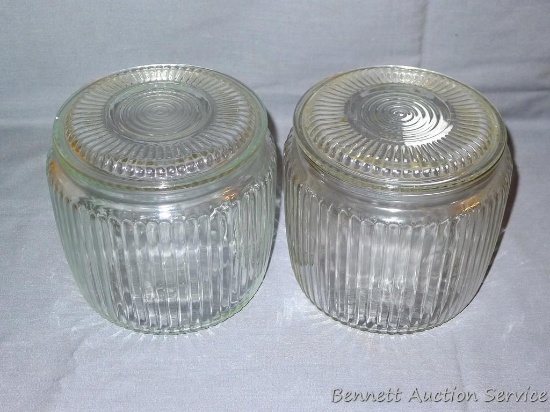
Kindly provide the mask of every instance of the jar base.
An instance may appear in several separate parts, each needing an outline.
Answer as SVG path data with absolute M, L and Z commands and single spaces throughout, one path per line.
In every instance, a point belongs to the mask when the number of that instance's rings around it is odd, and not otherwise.
M 382 335 L 407 335 L 419 333 L 427 331 L 442 325 L 450 321 L 460 314 L 465 308 L 459 311 L 455 314 L 449 317 L 432 324 L 412 326 L 413 327 L 399 328 L 392 328 L 376 322 L 374 321 L 367 321 L 360 323 L 353 323 L 342 319 L 327 312 L 320 307 L 306 294 L 306 296 L 311 303 L 315 306 L 315 308 L 330 318 L 341 324 L 362 332 L 379 334 Z
M 191 333 L 210 328 L 219 324 L 230 318 L 242 310 L 250 302 L 257 292 L 263 281 L 263 277 L 257 287 L 250 290 L 249 294 L 244 296 L 242 300 L 234 306 L 203 322 L 197 321 L 193 324 L 174 326 L 157 326 L 151 325 L 151 323 L 144 319 L 140 321 L 130 320 L 130 316 L 124 316 L 128 314 L 121 314 L 121 316 L 114 318 L 98 311 L 91 305 L 95 312 L 103 318 L 113 324 L 124 328 L 133 332 L 156 335 L 177 335 Z M 131 317 L 137 319 L 140 318 L 136 315 Z

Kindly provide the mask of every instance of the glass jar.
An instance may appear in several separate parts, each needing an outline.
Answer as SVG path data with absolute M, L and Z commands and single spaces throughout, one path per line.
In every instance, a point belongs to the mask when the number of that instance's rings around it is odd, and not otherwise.
M 511 180 L 512 163 L 506 140 L 506 130 L 498 113 L 486 99 L 473 89 L 438 73 L 409 67 L 385 66 L 360 69 L 332 76 L 312 87 L 302 98 L 296 108 L 292 130 L 285 145 L 284 156 L 286 188 L 285 199 L 287 234 L 293 269 L 303 291 L 316 306 L 330 316 L 346 324 L 363 330 L 391 333 L 408 333 L 434 327 L 452 318 L 464 309 L 477 292 L 483 280 L 498 238 Z
M 47 174 L 56 221 L 66 256 L 77 284 L 85 298 L 98 313 L 115 324 L 138 331 L 157 333 L 179 333 L 211 326 L 226 319 L 247 304 L 262 282 L 269 259 L 274 227 L 276 160 L 275 147 L 267 127 L 267 112 L 254 93 L 235 79 L 212 70 L 184 65 L 155 65 L 127 69 L 98 80 L 75 93 L 60 109 L 53 126 L 53 148 L 47 159 Z

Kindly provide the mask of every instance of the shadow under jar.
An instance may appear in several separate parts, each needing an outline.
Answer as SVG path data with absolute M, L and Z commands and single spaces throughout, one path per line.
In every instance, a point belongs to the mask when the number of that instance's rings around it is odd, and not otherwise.
M 302 97 L 295 111 L 293 127 L 284 149 L 285 181 L 285 207 L 288 243 L 294 272 L 303 291 L 316 306 L 330 316 L 350 326 L 369 331 L 392 333 L 409 333 L 440 325 L 461 312 L 474 297 L 483 280 L 498 238 L 511 180 L 512 166 L 505 128 L 499 115 L 492 105 L 476 91 L 448 77 L 427 70 L 398 66 L 382 66 L 356 70 L 332 76 L 314 86 Z
M 255 94 L 236 80 L 211 70 L 185 65 L 156 65 L 128 69 L 103 78 L 79 90 L 62 107 L 54 123 L 52 151 L 48 154 L 47 175 L 57 224 L 67 259 L 83 296 L 98 313 L 115 324 L 138 331 L 157 333 L 180 333 L 207 327 L 223 321 L 246 305 L 261 284 L 268 264 L 274 227 L 276 163 L 275 147 L 267 128 L 267 113 Z

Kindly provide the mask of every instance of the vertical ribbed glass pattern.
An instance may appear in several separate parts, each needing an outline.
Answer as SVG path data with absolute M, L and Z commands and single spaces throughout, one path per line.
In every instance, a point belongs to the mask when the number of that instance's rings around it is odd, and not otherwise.
M 242 308 L 255 293 L 264 276 L 272 243 L 275 201 L 276 151 L 267 126 L 267 113 L 257 96 L 239 81 L 216 71 L 189 65 L 157 64 L 125 69 L 94 81 L 71 96 L 59 110 L 53 125 L 53 147 L 48 159 L 47 168 L 53 206 L 65 252 L 76 280 L 84 296 L 101 315 L 119 325 L 139 331 L 158 333 L 179 333 L 206 327 L 222 321 Z
M 264 276 L 272 243 L 275 200 L 275 156 L 272 143 L 268 152 L 272 154 L 263 167 L 263 171 L 247 189 L 226 195 L 228 199 L 204 214 L 159 211 L 158 207 L 150 212 L 142 211 L 139 218 L 122 205 L 118 207 L 105 207 L 103 201 L 86 196 L 78 196 L 78 190 L 69 190 L 61 184 L 67 178 L 56 167 L 56 162 L 50 162 L 48 169 L 52 200 L 59 230 L 68 261 L 84 297 L 102 316 L 115 323 L 134 330 L 157 333 L 174 333 L 195 330 L 221 322 L 242 308 L 256 292 Z M 210 210 L 207 205 L 196 210 Z
M 499 234 L 510 182 L 511 164 L 508 154 L 502 167 L 501 177 L 504 184 L 496 185 L 480 197 L 483 201 L 466 208 L 456 215 L 449 214 L 443 219 L 430 219 L 430 214 L 442 215 L 428 209 L 422 219 L 404 220 L 396 224 L 395 218 L 383 211 L 366 213 L 359 208 L 342 206 L 342 199 L 330 194 L 330 188 L 323 185 L 312 185 L 310 176 L 297 164 L 291 137 L 285 146 L 285 165 L 286 181 L 285 202 L 288 243 L 294 271 L 301 288 L 316 306 L 330 316 L 348 325 L 365 330 L 392 333 L 408 333 L 434 327 L 450 319 L 462 311 L 475 295 L 483 280 Z
M 497 241 L 511 180 L 512 167 L 505 126 L 497 111 L 485 97 L 470 87 L 444 75 L 423 69 L 400 66 L 379 66 L 361 68 L 333 75 L 311 87 L 301 98 L 294 113 L 293 128 L 285 147 L 286 217 L 289 248 L 294 271 L 303 291 L 319 308 L 334 318 L 356 328 L 387 333 L 407 333 L 431 328 L 448 320 L 465 308 L 481 285 Z

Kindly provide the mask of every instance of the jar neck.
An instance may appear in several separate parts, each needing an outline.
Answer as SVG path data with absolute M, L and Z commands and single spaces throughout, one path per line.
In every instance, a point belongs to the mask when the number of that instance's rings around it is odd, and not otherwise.
M 507 146 L 495 164 L 483 174 L 467 182 L 447 186 L 441 185 L 428 190 L 417 190 L 409 188 L 406 190 L 386 189 L 352 177 L 336 172 L 329 167 L 322 167 L 311 159 L 301 148 L 295 135 L 291 131 L 290 140 L 291 150 L 297 156 L 297 160 L 304 169 L 316 180 L 327 186 L 335 192 L 355 197 L 359 200 L 363 199 L 371 201 L 377 199 L 382 201 L 432 204 L 448 203 L 468 196 L 472 193 L 482 190 L 502 168 L 504 158 L 510 158 L 510 153 Z
M 239 163 L 234 163 L 232 168 L 228 168 L 224 173 L 216 173 L 211 179 L 207 179 L 187 185 L 164 188 L 141 187 L 137 185 L 120 186 L 109 184 L 75 169 L 54 149 L 49 154 L 48 163 L 54 162 L 59 169 L 56 173 L 63 173 L 70 182 L 76 185 L 86 193 L 104 199 L 111 199 L 115 201 L 148 204 L 179 202 L 183 199 L 187 202 L 195 198 L 199 198 L 231 186 L 240 185 L 251 176 L 255 177 L 257 167 L 265 165 L 274 145 L 270 133 L 266 132 L 263 142 L 258 147 Z

